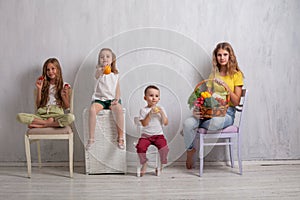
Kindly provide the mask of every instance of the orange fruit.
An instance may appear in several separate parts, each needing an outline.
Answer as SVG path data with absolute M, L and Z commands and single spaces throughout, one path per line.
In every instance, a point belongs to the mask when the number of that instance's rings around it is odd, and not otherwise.
M 111 72 L 111 67 L 108 65 L 107 64 L 104 68 L 103 74 L 110 74 Z
M 161 110 L 157 107 L 155 107 L 154 110 L 155 113 L 157 113 Z

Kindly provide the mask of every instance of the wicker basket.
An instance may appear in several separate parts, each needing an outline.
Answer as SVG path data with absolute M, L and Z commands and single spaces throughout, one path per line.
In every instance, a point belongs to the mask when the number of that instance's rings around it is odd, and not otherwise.
M 205 118 L 220 117 L 224 117 L 226 114 L 228 107 L 228 102 L 230 101 L 230 97 L 226 88 L 213 79 L 207 79 L 198 83 L 195 88 L 193 94 L 203 92 L 208 90 L 207 89 L 206 83 L 205 85 L 203 84 L 208 82 L 210 81 L 216 83 L 224 88 L 227 94 L 226 95 L 226 105 L 220 105 L 209 107 L 207 107 L 203 105 L 199 106 L 200 112 L 202 113 L 202 117 Z M 204 87 L 202 87 L 203 85 Z M 200 89 L 200 92 L 199 91 Z M 195 110 L 195 107 L 194 108 Z

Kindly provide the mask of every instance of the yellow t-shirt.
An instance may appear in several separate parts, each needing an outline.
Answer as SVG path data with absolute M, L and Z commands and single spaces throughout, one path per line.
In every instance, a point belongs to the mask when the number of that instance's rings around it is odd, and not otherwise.
M 215 77 L 212 73 L 209 77 L 209 79 L 217 78 L 222 80 L 227 84 L 231 91 L 234 91 L 234 87 L 237 86 L 243 86 L 243 76 L 241 72 L 237 72 L 231 77 L 230 75 L 222 76 L 218 73 L 215 74 Z M 216 92 L 220 94 L 226 94 L 226 89 L 218 84 L 214 82 L 209 81 L 208 83 L 207 81 L 207 87 L 212 88 L 210 87 L 214 87 L 214 92 Z M 231 102 L 230 105 L 231 106 L 232 106 Z M 213 82 L 213 86 L 212 84 Z

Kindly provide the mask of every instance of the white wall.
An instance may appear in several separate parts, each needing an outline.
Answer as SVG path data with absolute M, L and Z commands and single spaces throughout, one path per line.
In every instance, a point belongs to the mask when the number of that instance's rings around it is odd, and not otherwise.
M 12 0 L 8 1 L 0 0 L 0 83 L 0 104 L 1 108 L 0 123 L 0 162 L 25 161 L 24 144 L 24 134 L 26 126 L 17 122 L 15 118 L 18 112 L 33 112 L 33 91 L 35 78 L 40 75 L 43 62 L 49 57 L 58 57 L 62 65 L 64 79 L 73 85 L 76 92 L 75 96 L 77 137 L 75 143 L 75 160 L 83 161 L 83 147 L 80 139 L 82 135 L 81 109 L 88 105 L 93 86 L 92 74 L 95 64 L 98 51 L 103 45 L 113 48 L 119 58 L 118 65 L 121 73 L 122 97 L 127 113 L 127 133 L 134 136 L 132 117 L 137 114 L 139 107 L 143 105 L 142 92 L 145 85 L 152 81 L 162 88 L 162 103 L 168 110 L 170 122 L 168 129 L 168 139 L 172 142 L 171 155 L 174 160 L 183 154 L 183 139 L 180 134 L 182 122 L 190 113 L 185 103 L 187 96 L 197 82 L 208 74 L 210 69 L 210 55 L 216 44 L 221 41 L 229 41 L 234 48 L 240 66 L 246 76 L 245 85 L 249 90 L 248 111 L 246 117 L 246 125 L 243 140 L 243 160 L 272 159 L 300 159 L 299 117 L 300 111 L 299 97 L 300 51 L 300 29 L 297 25 L 300 20 L 300 2 L 296 0 L 252 0 L 248 1 L 238 0 L 220 0 L 210 1 L 178 0 L 174 1 L 160 0 L 147 1 L 143 0 L 90 0 L 86 1 L 74 0 Z M 44 142 L 43 147 L 43 159 L 51 161 L 67 160 L 66 148 L 63 142 Z

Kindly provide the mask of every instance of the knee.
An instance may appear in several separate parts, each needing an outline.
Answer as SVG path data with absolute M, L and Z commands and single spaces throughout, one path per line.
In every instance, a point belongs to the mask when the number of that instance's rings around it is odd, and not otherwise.
M 148 148 L 144 145 L 140 143 L 139 143 L 136 145 L 137 153 L 146 153 L 147 149 Z
M 123 110 L 122 109 L 122 105 L 118 103 L 118 104 L 115 105 L 111 107 L 112 111 L 118 114 L 122 114 Z
M 90 114 L 95 115 L 96 113 L 96 109 L 93 103 L 90 107 L 89 112 Z
M 75 120 L 75 118 L 74 114 L 69 113 L 68 115 L 67 113 L 67 120 L 70 124 L 71 123 Z
M 196 123 L 197 123 L 196 119 L 193 117 L 189 117 L 191 118 L 188 118 L 184 121 L 183 126 L 184 129 L 189 128 L 187 129 L 192 129 L 195 124 Z
M 160 148 L 159 149 L 160 152 L 168 153 L 169 152 L 169 148 L 167 144 L 166 145 Z
M 17 121 L 21 122 L 21 113 L 20 113 L 19 114 L 18 113 L 16 117 Z
M 23 113 L 18 113 L 16 117 L 17 121 L 21 123 L 27 123 L 27 121 L 31 121 L 24 116 L 27 116 Z

